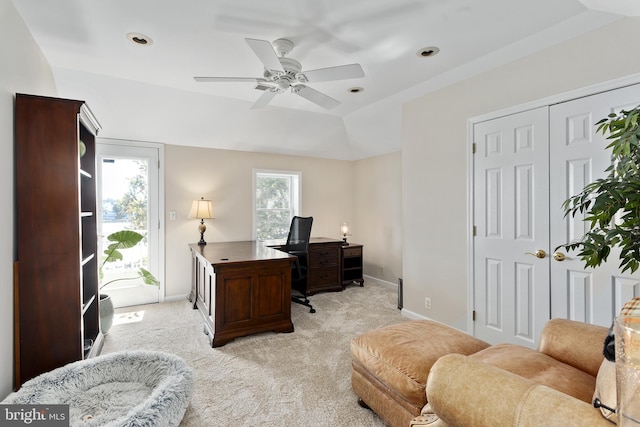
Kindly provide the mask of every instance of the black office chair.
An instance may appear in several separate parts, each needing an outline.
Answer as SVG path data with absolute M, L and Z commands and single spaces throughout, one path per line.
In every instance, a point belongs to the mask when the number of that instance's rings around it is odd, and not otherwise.
M 308 250 L 313 218 L 313 217 L 305 217 L 293 216 L 286 244 L 280 249 L 297 257 L 292 267 L 292 291 L 291 300 L 296 303 L 303 305 L 310 308 L 310 313 L 316 312 L 306 295 L 307 293 Z

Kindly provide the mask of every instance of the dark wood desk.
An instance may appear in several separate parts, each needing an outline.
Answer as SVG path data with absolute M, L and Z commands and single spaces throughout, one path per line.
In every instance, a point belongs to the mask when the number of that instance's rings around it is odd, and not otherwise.
M 291 318 L 291 265 L 295 257 L 253 241 L 210 243 L 206 245 L 189 244 L 193 262 L 191 300 L 202 315 L 204 322 L 204 331 L 208 336 L 212 347 L 222 346 L 238 337 L 266 331 L 285 332 L 294 332 L 294 327 Z
M 309 296 L 319 292 L 330 291 L 340 291 L 344 289 L 342 282 L 341 271 L 341 254 L 342 240 L 323 237 L 311 237 L 309 243 L 309 267 L 307 277 L 307 290 L 306 295 Z M 287 243 L 282 240 L 264 241 L 267 246 L 276 248 Z

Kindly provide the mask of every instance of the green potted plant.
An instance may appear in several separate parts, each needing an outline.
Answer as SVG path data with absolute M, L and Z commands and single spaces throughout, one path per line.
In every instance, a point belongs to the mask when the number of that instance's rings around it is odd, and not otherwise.
M 589 230 L 580 240 L 559 246 L 568 250 L 579 249 L 578 255 L 584 262 L 587 267 L 597 267 L 607 259 L 613 248 L 619 248 L 620 267 L 623 271 L 630 270 L 633 274 L 640 265 L 640 105 L 630 110 L 623 110 L 617 114 L 612 114 L 596 123 L 597 129 L 611 141 L 606 148 L 612 151 L 612 165 L 607 169 L 608 175 L 589 184 L 578 194 L 567 199 L 563 206 L 566 215 L 575 216 L 577 212 L 586 213 L 584 221 L 589 222 Z
M 100 290 L 106 286 L 117 281 L 130 280 L 141 278 L 145 284 L 159 286 L 159 281 L 149 271 L 143 268 L 139 268 L 136 276 L 113 279 L 103 283 L 104 276 L 103 269 L 106 263 L 123 260 L 123 256 L 120 250 L 134 247 L 145 237 L 141 234 L 131 230 L 121 230 L 108 235 L 107 239 L 111 242 L 103 254 L 103 258 L 100 264 L 99 269 Z M 111 297 L 107 294 L 99 293 L 100 302 L 99 307 L 101 329 L 102 333 L 106 335 L 111 327 L 113 322 L 114 309 Z

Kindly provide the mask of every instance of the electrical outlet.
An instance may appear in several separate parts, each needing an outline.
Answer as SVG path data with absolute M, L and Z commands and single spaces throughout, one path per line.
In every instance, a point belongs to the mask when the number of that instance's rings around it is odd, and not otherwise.
M 431 305 L 431 299 L 429 297 L 425 297 L 425 307 L 426 309 L 430 309 L 432 308 Z
M 177 214 L 176 210 L 170 210 L 169 215 L 169 219 L 172 220 L 176 220 L 177 218 Z

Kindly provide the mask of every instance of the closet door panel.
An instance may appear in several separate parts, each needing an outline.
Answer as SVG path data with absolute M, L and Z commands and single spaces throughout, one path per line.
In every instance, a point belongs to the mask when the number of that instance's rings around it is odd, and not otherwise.
M 549 318 L 548 260 L 534 256 L 538 249 L 548 250 L 548 109 L 545 107 L 481 123 L 474 125 L 474 141 L 476 148 L 474 159 L 474 221 L 477 231 L 474 240 L 474 309 L 476 313 L 475 336 L 490 342 L 511 342 L 534 348 L 541 329 Z
M 606 168 L 611 165 L 610 151 L 605 149 L 608 143 L 603 135 L 596 133 L 596 122 L 610 114 L 625 108 L 631 108 L 640 104 L 640 85 L 635 85 L 550 106 L 550 236 L 552 249 L 562 244 L 580 239 L 588 229 L 588 223 L 583 222 L 584 214 L 565 217 L 562 208 L 563 202 L 571 196 L 579 193 L 585 185 L 607 175 Z M 607 263 L 597 268 L 584 269 L 584 263 L 578 256 L 579 249 L 568 253 L 563 249 L 559 249 L 566 257 L 562 262 L 551 257 L 551 315 L 605 326 L 609 326 L 625 301 L 634 296 L 640 296 L 639 274 L 622 274 L 618 268 L 618 250 L 612 250 Z

